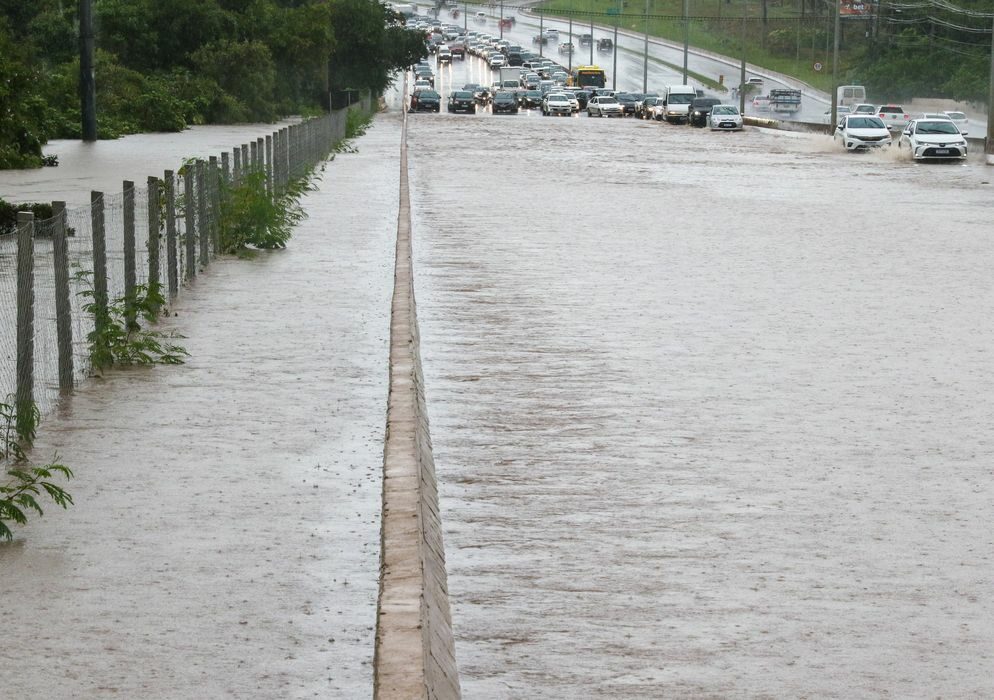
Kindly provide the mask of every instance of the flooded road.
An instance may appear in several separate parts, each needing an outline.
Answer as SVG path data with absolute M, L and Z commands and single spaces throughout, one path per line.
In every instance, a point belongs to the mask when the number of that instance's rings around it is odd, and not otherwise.
M 873 697 L 991 697 L 994 630 L 989 584 L 994 574 L 992 445 L 987 437 L 994 412 L 991 172 L 977 163 L 912 165 L 893 154 L 851 155 L 838 152 L 825 137 L 749 130 L 734 134 L 617 120 L 450 116 L 414 115 L 410 129 L 415 268 L 427 394 L 438 475 L 461 684 L 466 698 Z
M 12 544 L 0 546 L 0 613 L 6 642 L 0 651 L 0 686 L 10 698 L 357 698 L 370 696 L 379 558 L 380 509 L 390 303 L 397 215 L 399 115 L 382 116 L 353 152 L 338 155 L 302 203 L 308 214 L 286 249 L 247 260 L 220 258 L 184 292 L 163 329 L 180 331 L 191 355 L 186 365 L 114 372 L 84 384 L 61 410 L 43 421 L 34 455 L 39 460 L 57 453 L 76 473 L 68 488 L 77 503 L 67 511 L 46 506 L 45 518 L 33 518 Z

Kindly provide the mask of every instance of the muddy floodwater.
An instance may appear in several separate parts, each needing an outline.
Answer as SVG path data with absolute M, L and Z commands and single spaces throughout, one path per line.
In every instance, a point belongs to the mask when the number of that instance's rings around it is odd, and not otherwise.
M 34 456 L 41 461 L 57 453 L 76 473 L 68 487 L 77 504 L 65 512 L 49 506 L 0 551 L 0 684 L 4 697 L 32 700 L 74 698 L 357 698 L 370 697 L 379 556 L 379 525 L 390 303 L 397 213 L 399 118 L 383 118 L 358 144 L 359 152 L 339 154 L 301 203 L 309 214 L 286 248 L 248 260 L 220 259 L 186 289 L 163 327 L 181 333 L 190 357 L 185 365 L 115 372 L 88 382 L 42 425 Z M 210 148 L 196 139 L 157 149 L 157 138 L 132 137 L 159 168 L 172 166 L 161 155 Z M 114 174 L 121 145 L 113 143 L 92 156 L 92 171 Z M 67 143 L 63 163 L 68 172 L 82 172 Z M 228 148 L 246 138 L 244 133 L 221 134 Z M 47 190 L 65 192 L 67 184 L 52 182 Z
M 410 131 L 416 286 L 462 687 L 466 698 L 889 697 L 994 697 L 994 608 L 989 587 L 994 575 L 994 447 L 990 438 L 994 407 L 994 307 L 991 169 L 975 163 L 913 165 L 892 154 L 850 155 L 837 151 L 825 137 L 748 130 L 740 135 L 621 120 L 451 117 L 414 114 Z

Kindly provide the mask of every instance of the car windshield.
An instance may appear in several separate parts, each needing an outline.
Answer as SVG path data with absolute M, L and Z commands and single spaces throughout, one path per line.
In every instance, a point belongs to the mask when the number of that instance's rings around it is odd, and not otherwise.
M 918 134 L 960 134 L 959 129 L 951 121 L 939 120 L 933 121 L 924 121 L 918 122 L 916 130 Z
M 497 93 L 494 98 L 494 102 L 505 102 L 514 101 L 514 96 L 509 93 Z
M 894 106 L 881 106 L 879 109 L 879 113 L 886 114 L 890 114 L 903 113 L 903 108 Z
M 712 107 L 712 114 L 723 115 L 738 115 L 738 110 L 735 106 L 722 105 Z
M 949 118 L 956 120 L 967 120 L 965 113 L 959 112 L 951 112 L 946 113 Z
M 473 97 L 473 93 L 468 91 L 457 91 L 452 93 L 452 97 L 459 99 L 470 99 Z
M 669 96 L 668 100 L 669 104 L 685 104 L 689 105 L 692 101 L 694 99 L 694 95 L 688 94 L 674 94 Z
M 420 99 L 429 98 L 438 98 L 440 97 L 438 93 L 430 90 L 421 90 L 418 94 Z
M 619 102 L 615 98 L 611 97 L 599 97 L 599 104 L 616 104 Z
M 852 117 L 854 118 L 849 118 L 847 123 L 849 128 L 876 128 L 883 129 L 887 128 L 879 118 L 873 117 Z
M 552 102 L 555 101 L 569 101 L 569 99 L 566 95 L 558 94 L 550 94 L 548 97 L 548 101 Z

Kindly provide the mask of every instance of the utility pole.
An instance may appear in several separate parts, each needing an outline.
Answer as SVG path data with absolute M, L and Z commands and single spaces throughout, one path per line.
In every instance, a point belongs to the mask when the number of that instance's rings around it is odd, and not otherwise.
M 987 125 L 987 132 L 985 142 L 985 147 L 986 161 L 987 165 L 994 165 L 994 23 L 992 23 L 992 44 L 990 82 Z
M 500 7 L 500 13 L 499 26 L 500 38 L 503 39 L 503 35 L 504 23 L 503 21 L 504 17 L 504 7 L 503 0 L 501 0 Z
M 97 130 L 95 94 L 94 55 L 94 40 L 92 14 L 92 0 L 79 0 L 79 10 L 80 32 L 79 40 L 80 58 L 80 87 L 82 139 L 86 142 L 92 142 L 97 140 Z
M 593 58 L 594 52 L 594 26 L 593 15 L 591 15 L 590 24 L 590 41 L 589 62 L 588 66 L 594 64 Z
M 644 55 L 643 78 L 643 84 L 642 91 L 643 93 L 647 92 L 648 55 L 648 46 L 649 42 L 648 25 L 649 0 L 646 0 L 645 6 L 644 23 L 645 34 L 644 43 Z M 617 52 L 617 47 L 614 48 Z
M 689 41 L 689 0 L 683 0 L 684 41 L 683 52 L 683 84 L 689 84 L 688 79 L 688 63 Z
M 741 41 L 742 45 L 741 49 L 742 51 L 740 75 L 740 85 L 738 89 L 739 95 L 739 106 L 741 115 L 745 115 L 745 94 L 746 72 L 746 39 L 747 13 L 748 3 L 743 0 Z
M 544 27 L 544 13 L 541 8 L 539 8 L 540 18 L 539 50 L 540 57 L 544 56 L 543 55 L 543 49 L 545 44 Z
M 463 12 L 464 20 L 464 36 L 468 31 L 468 4 L 464 2 L 464 8 Z
M 612 88 L 612 90 L 617 90 L 617 67 L 618 45 L 618 25 L 621 20 L 621 13 L 623 0 L 619 0 L 618 14 L 615 18 L 614 25 L 613 52 Z
M 572 55 L 574 46 L 573 45 L 573 20 L 571 14 L 569 18 L 568 39 L 568 45 L 569 49 L 568 56 L 568 73 L 571 74 L 572 72 Z
M 838 74 L 840 27 L 840 6 L 841 0 L 837 0 L 834 4 L 834 44 L 833 53 L 832 76 L 831 113 L 830 129 L 834 130 L 838 123 Z

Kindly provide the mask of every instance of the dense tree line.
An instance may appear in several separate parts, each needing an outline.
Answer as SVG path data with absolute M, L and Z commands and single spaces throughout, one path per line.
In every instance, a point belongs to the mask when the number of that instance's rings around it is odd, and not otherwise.
M 315 112 L 326 105 L 328 94 L 347 89 L 384 90 L 395 70 L 409 65 L 426 54 L 422 35 L 404 28 L 402 19 L 376 0 L 93 0 L 96 41 L 96 75 L 99 136 L 105 138 L 146 131 L 178 131 L 191 124 L 271 121 L 283 115 Z M 0 167 L 31 167 L 41 164 L 41 146 L 50 138 L 80 138 L 78 29 L 77 0 L 0 0 Z

